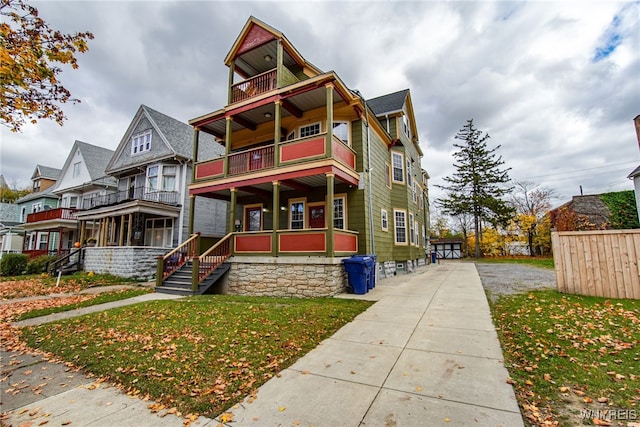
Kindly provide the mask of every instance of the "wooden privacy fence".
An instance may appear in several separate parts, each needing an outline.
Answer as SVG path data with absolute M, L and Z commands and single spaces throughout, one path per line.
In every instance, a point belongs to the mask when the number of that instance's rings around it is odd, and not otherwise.
M 552 244 L 557 285 L 559 292 L 614 298 L 640 299 L 640 229 L 628 230 L 571 231 L 563 232 L 552 232 Z

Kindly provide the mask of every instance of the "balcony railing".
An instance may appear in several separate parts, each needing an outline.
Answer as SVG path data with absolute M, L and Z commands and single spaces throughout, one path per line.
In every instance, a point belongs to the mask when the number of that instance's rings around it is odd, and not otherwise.
M 308 137 L 279 143 L 279 152 L 280 164 L 276 165 L 274 159 L 275 146 L 271 145 L 230 154 L 228 157 L 220 157 L 204 161 L 196 164 L 196 180 L 218 178 L 278 167 L 301 162 L 315 160 L 327 157 L 325 145 L 325 133 Z M 332 157 L 354 171 L 355 167 L 356 152 L 334 136 L 332 142 Z M 229 164 L 228 173 L 225 173 L 225 161 Z
M 171 205 L 179 205 L 179 193 L 175 191 L 162 191 L 147 187 L 138 187 L 109 194 L 96 196 L 83 200 L 82 209 L 90 209 L 98 207 L 107 206 L 129 201 L 141 200 L 161 203 Z
M 274 146 L 272 145 L 229 155 L 229 174 L 234 175 L 250 171 L 255 171 L 264 169 L 273 168 L 274 164 Z
M 57 208 L 33 213 L 27 215 L 27 223 L 33 223 L 48 220 L 76 220 L 76 216 L 75 213 L 78 209 L 70 208 Z
M 277 85 L 277 73 L 275 69 L 272 70 L 243 81 L 232 85 L 232 103 L 239 102 L 257 95 L 276 89 Z

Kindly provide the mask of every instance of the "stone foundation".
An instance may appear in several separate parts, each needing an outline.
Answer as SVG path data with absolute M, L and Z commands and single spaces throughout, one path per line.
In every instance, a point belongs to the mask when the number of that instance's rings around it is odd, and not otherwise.
M 168 252 L 168 248 L 152 247 L 127 246 L 129 247 L 91 247 L 85 248 L 85 257 L 84 270 L 87 272 L 91 271 L 97 274 L 110 274 L 121 277 L 131 278 L 137 280 L 150 280 L 155 277 L 157 269 L 157 256 L 163 256 Z
M 257 257 L 235 256 L 227 260 L 231 263 L 226 290 L 229 294 L 244 295 L 254 295 L 284 297 L 324 297 L 336 295 L 347 291 L 347 276 L 340 258 L 308 257 Z

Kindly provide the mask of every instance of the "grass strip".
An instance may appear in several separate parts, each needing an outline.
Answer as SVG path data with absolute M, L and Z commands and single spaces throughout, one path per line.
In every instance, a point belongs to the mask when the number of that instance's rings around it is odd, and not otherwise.
M 512 256 L 507 257 L 484 257 L 474 261 L 485 263 L 499 263 L 522 264 L 529 265 L 537 267 L 550 269 L 554 269 L 554 263 L 553 258 L 538 257 Z
M 96 297 L 79 303 L 70 304 L 61 306 L 36 309 L 21 314 L 16 320 L 20 321 L 21 320 L 29 319 L 72 310 L 85 307 L 131 298 L 152 292 L 152 289 L 132 289 L 120 291 L 103 293 L 96 295 Z
M 199 414 L 214 417 L 252 393 L 262 384 L 312 349 L 373 303 L 366 301 L 327 298 L 307 299 L 212 295 L 176 300 L 155 301 L 124 307 L 35 327 L 22 329 L 23 337 L 30 346 L 49 351 L 96 375 L 121 384 L 130 395 L 147 396 L 183 414 Z
M 625 416 L 631 421 L 637 421 L 640 416 L 640 378 L 638 370 L 640 362 L 640 300 L 619 300 L 563 294 L 550 290 L 503 297 L 492 305 L 492 312 L 501 342 L 507 366 L 526 420 L 531 425 L 553 425 L 544 423 L 557 421 L 562 427 L 583 424 L 610 425 L 611 418 Z

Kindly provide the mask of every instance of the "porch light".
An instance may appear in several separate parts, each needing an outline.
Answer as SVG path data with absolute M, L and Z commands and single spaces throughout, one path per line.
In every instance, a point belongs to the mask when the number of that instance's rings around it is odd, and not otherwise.
M 264 115 L 265 118 L 270 118 L 272 117 L 272 113 L 268 112 L 265 112 Z
M 285 211 L 287 210 L 286 206 L 282 205 L 280 208 L 281 211 Z
M 268 62 L 269 62 L 273 59 L 272 58 L 271 56 L 267 54 L 267 55 L 264 56 L 264 60 Z

